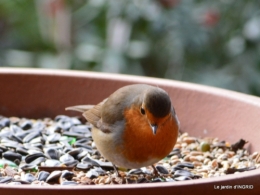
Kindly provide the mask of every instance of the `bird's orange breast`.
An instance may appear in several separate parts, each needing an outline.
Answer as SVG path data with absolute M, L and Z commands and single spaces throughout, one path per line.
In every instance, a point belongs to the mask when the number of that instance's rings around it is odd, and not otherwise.
M 156 134 L 154 135 L 150 126 L 145 116 L 141 114 L 138 108 L 131 108 L 124 111 L 124 115 L 126 120 L 124 132 L 122 135 L 123 144 L 118 148 L 122 153 L 125 158 L 132 162 L 142 163 L 148 161 L 153 158 L 156 159 L 162 159 L 170 153 L 174 146 L 176 142 L 178 134 L 178 124 L 173 116 L 168 117 L 163 124 L 159 125 Z

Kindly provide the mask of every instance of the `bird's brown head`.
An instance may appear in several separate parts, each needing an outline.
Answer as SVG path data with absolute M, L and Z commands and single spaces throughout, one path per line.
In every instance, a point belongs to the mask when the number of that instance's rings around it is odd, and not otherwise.
M 160 88 L 156 87 L 158 88 L 153 88 L 147 91 L 145 94 L 142 105 L 140 109 L 141 114 L 146 116 L 149 123 L 150 123 L 153 133 L 156 134 L 157 129 L 160 125 L 164 123 L 171 113 L 172 107 L 170 98 L 166 92 Z

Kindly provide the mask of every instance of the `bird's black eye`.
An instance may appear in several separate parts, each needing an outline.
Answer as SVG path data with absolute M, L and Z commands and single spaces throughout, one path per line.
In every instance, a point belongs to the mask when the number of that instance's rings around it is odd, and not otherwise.
M 142 115 L 145 115 L 145 111 L 144 108 L 141 107 L 140 111 Z

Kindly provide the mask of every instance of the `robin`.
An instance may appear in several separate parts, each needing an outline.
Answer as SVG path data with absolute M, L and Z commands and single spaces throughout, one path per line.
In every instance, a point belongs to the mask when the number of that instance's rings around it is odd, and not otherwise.
M 166 92 L 161 88 L 144 84 L 135 84 L 126 86 L 125 86 L 117 90 L 106 99 L 94 106 L 86 105 L 69 107 L 65 110 L 73 110 L 82 112 L 87 121 L 93 125 L 92 132 L 92 136 L 98 150 L 104 158 L 111 162 L 118 167 L 133 169 L 152 165 L 155 172 L 156 170 L 153 164 L 157 162 L 169 154 L 172 150 L 176 142 L 179 130 L 179 122 L 176 114 L 171 102 L 170 98 Z

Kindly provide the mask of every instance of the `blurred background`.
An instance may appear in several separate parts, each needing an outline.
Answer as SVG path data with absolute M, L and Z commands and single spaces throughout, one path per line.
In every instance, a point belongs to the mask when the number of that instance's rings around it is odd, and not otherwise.
M 216 1 L 208 0 L 78 0 L 0 0 L 0 66 L 21 67 L 29 67 L 82 70 L 141 75 L 186 81 L 230 89 L 254 95 L 260 96 L 260 0 L 220 0 Z

